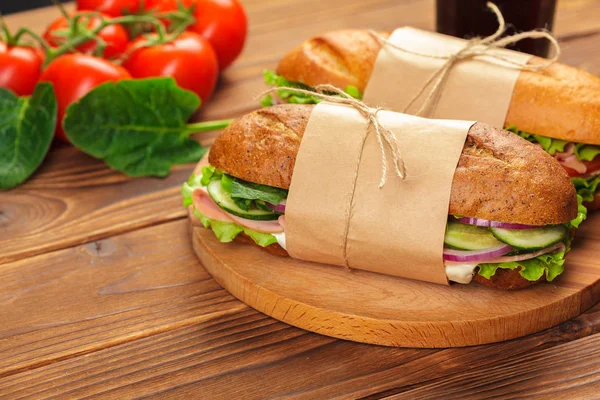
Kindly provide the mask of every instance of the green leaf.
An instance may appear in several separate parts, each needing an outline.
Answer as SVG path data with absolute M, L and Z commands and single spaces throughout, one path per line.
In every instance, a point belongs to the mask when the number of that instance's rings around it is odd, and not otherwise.
M 215 235 L 219 240 L 221 242 L 231 242 L 239 233 L 243 231 L 242 227 L 234 223 L 222 222 L 223 221 L 210 220 L 210 225 Z
M 576 218 L 572 220 L 569 224 L 571 227 L 578 228 L 581 223 L 586 219 L 587 219 L 587 209 L 583 204 L 583 198 L 581 195 L 577 194 L 578 208 L 578 213 Z
M 521 131 L 515 126 L 508 126 L 506 129 L 533 143 L 536 143 L 541 145 L 545 151 L 551 155 L 555 155 L 556 152 L 564 152 L 566 146 L 569 142 L 565 140 L 555 139 L 533 134 L 527 132 Z M 596 156 L 600 155 L 600 146 L 596 145 L 590 145 L 579 143 L 574 143 L 575 145 L 574 153 L 579 160 L 584 161 L 592 161 Z
M 572 178 L 572 182 L 574 183 L 577 194 L 581 196 L 584 202 L 589 202 L 593 201 L 596 193 L 600 191 L 600 175 L 598 175 L 587 178 L 588 179 L 577 177 Z
M 232 187 L 234 180 L 235 179 L 231 176 L 226 174 L 221 171 L 220 171 L 222 175 L 221 180 L 221 186 L 227 193 L 231 194 L 232 192 Z
M 244 228 L 244 233 L 253 239 L 256 244 L 262 247 L 265 247 L 278 242 L 277 240 L 272 234 L 259 232 L 246 228 Z
M 124 80 L 116 83 L 108 82 L 97 87 L 67 109 L 67 114 L 63 124 L 67 136 L 74 145 L 86 153 L 103 160 L 111 167 L 124 173 L 129 176 L 156 176 L 163 177 L 169 174 L 172 165 L 189 163 L 198 161 L 206 151 L 198 142 L 188 137 L 189 133 L 186 123 L 194 112 L 201 104 L 198 96 L 177 86 L 173 78 L 152 78 L 140 80 Z
M 190 177 L 187 182 L 183 184 L 182 188 L 181 193 L 184 199 L 182 204 L 186 207 L 193 204 L 192 194 L 195 189 L 205 186 L 201 182 L 201 177 L 196 175 L 192 173 Z
M 202 168 L 202 173 L 201 184 L 202 186 L 206 186 L 213 180 L 217 180 L 221 179 L 222 175 L 222 172 L 218 170 L 214 167 L 209 165 Z
M 234 178 L 231 185 L 231 191 L 230 191 L 232 198 L 236 199 L 261 200 L 276 205 L 280 203 L 283 199 L 287 197 L 288 191 L 284 189 L 253 183 Z
M 315 89 L 303 83 L 299 82 L 290 81 L 270 70 L 263 71 L 265 83 L 272 86 L 279 87 L 285 87 L 298 88 L 315 92 Z M 278 97 L 288 103 L 297 104 L 318 104 L 322 99 L 310 95 L 298 93 L 288 90 L 278 90 L 277 93 Z M 358 99 L 363 99 L 359 89 L 350 85 L 345 88 L 345 92 L 351 96 Z M 271 95 L 267 95 L 261 101 L 261 105 L 264 107 L 270 106 L 275 103 Z M 333 95 L 335 93 L 327 93 Z
M 591 161 L 600 154 L 600 146 L 594 145 L 588 145 L 579 143 L 576 144 L 574 152 L 578 159 L 584 161 Z
M 210 219 L 205 216 L 195 209 L 194 213 L 201 221 L 205 228 L 211 228 L 219 241 L 225 243 L 233 241 L 239 233 L 243 232 L 251 238 L 252 238 L 257 245 L 264 247 L 277 243 L 277 239 L 271 234 L 259 232 L 246 228 L 234 223 L 223 222 Z
M 345 92 L 351 96 L 357 99 L 362 100 L 362 96 L 358 88 L 354 86 L 349 85 L 345 88 Z
M 10 189 L 24 182 L 38 167 L 46 156 L 52 140 L 56 124 L 57 104 L 51 83 L 39 83 L 31 97 L 18 97 L 7 89 L 0 88 L 0 189 Z
M 546 279 L 549 283 L 564 271 L 564 264 L 566 251 L 561 251 L 542 255 L 532 259 L 515 262 L 510 262 L 491 264 L 483 263 L 479 265 L 479 274 L 489 280 L 495 274 L 498 268 L 509 269 L 513 270 L 518 267 L 522 267 L 519 272 L 522 277 L 530 281 L 535 281 L 539 279 L 545 274 Z M 566 243 L 567 250 L 570 244 Z

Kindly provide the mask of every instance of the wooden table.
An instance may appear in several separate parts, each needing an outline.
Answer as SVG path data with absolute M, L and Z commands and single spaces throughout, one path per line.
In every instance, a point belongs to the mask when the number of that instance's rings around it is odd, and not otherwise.
M 600 305 L 562 325 L 519 340 L 477 347 L 435 350 L 388 348 L 346 342 L 298 330 L 263 315 L 240 303 L 212 280 L 193 255 L 185 212 L 179 196 L 180 185 L 188 176 L 193 166 L 177 167 L 167 179 L 129 179 L 70 147 L 55 146 L 43 166 L 27 184 L 0 196 L 0 398 L 78 398 L 88 396 L 113 399 L 150 396 L 164 398 L 263 398 L 267 397 L 344 398 L 454 398 L 477 397 L 515 398 L 535 395 L 551 399 L 600 398 Z M 279 57 L 300 41 L 322 31 L 347 27 L 389 29 L 405 24 L 433 30 L 433 0 L 245 0 L 250 20 L 250 34 L 245 53 L 224 75 L 218 92 L 201 114 L 206 120 L 240 115 L 258 106 L 254 96 L 263 89 L 261 70 L 274 67 Z M 563 46 L 563 61 L 600 75 L 600 0 L 561 0 L 555 30 Z M 59 13 L 54 9 L 44 9 L 7 17 L 9 26 L 27 24 L 39 31 Z

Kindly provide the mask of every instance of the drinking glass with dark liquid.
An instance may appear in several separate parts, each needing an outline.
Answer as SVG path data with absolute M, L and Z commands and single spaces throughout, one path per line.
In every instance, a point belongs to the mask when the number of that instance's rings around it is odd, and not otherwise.
M 495 14 L 486 6 L 487 0 L 436 0 L 437 32 L 457 37 L 469 39 L 475 37 L 484 37 L 493 34 L 498 28 L 498 23 Z M 492 2 L 497 5 L 504 17 L 507 27 L 505 36 L 521 32 L 545 28 L 550 31 L 552 30 L 556 5 L 556 0 L 496 0 Z M 506 47 L 507 48 L 520 51 L 547 58 L 550 46 L 549 40 L 539 39 L 525 39 Z

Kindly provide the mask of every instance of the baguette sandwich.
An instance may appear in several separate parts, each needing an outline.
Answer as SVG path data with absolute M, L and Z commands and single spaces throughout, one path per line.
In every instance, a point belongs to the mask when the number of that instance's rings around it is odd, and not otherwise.
M 504 128 L 540 146 L 560 163 L 569 174 L 583 203 L 590 209 L 600 209 L 600 78 L 578 69 L 560 63 L 556 63 L 541 71 L 521 71 L 514 89 Z M 275 73 L 267 71 L 265 77 L 268 83 L 280 86 L 314 86 L 320 84 L 331 84 L 357 97 L 363 93 L 371 75 L 381 44 L 367 30 L 342 30 L 329 32 L 309 39 L 293 50 L 280 61 Z M 295 103 L 310 103 L 319 101 L 309 96 L 301 96 L 283 92 L 282 101 Z M 529 64 L 538 64 L 546 61 L 533 56 Z
M 447 275 L 450 281 L 468 284 L 472 279 L 481 284 L 502 289 L 520 289 L 541 281 L 551 281 L 563 272 L 565 256 L 570 247 L 572 220 L 578 216 L 576 194 L 567 174 L 554 159 L 537 146 L 511 133 L 477 122 L 470 129 L 453 178 L 445 239 L 444 260 Z M 285 237 L 285 206 L 297 154 L 313 105 L 282 104 L 255 111 L 236 120 L 217 138 L 210 152 L 207 163 L 200 163 L 181 191 L 195 225 L 212 229 L 219 240 L 226 243 L 235 240 L 256 244 L 273 254 L 287 257 Z

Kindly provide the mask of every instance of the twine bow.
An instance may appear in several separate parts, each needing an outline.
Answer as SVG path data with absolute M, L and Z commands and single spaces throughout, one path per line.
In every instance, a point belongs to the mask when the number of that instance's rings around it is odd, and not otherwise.
M 475 38 L 469 41 L 463 49 L 451 55 L 434 55 L 415 52 L 396 45 L 375 31 L 370 30 L 369 33 L 381 44 L 406 53 L 426 58 L 446 60 L 445 64 L 433 74 L 407 106 L 403 112 L 407 112 L 410 108 L 421 96 L 429 86 L 433 84 L 425 100 L 415 115 L 422 116 L 425 110 L 430 109 L 435 110 L 441 94 L 446 83 L 450 72 L 455 64 L 463 60 L 470 59 L 480 56 L 486 56 L 490 62 L 497 61 L 503 61 L 505 67 L 521 70 L 538 71 L 548 67 L 559 59 L 561 50 L 557 40 L 548 32 L 544 30 L 537 30 L 519 33 L 501 38 L 502 34 L 506 31 L 506 25 L 503 15 L 495 4 L 487 1 L 486 6 L 495 14 L 499 26 L 495 33 L 483 38 Z M 555 55 L 545 63 L 534 65 L 523 64 L 500 55 L 487 52 L 491 49 L 504 47 L 510 44 L 516 43 L 524 39 L 547 39 L 553 46 L 555 50 Z
M 272 88 L 262 93 L 259 97 L 283 90 L 290 91 L 295 93 L 308 95 L 334 103 L 346 105 L 353 107 L 368 121 L 369 125 L 374 127 L 380 150 L 382 162 L 382 173 L 379 188 L 383 187 L 387 181 L 388 167 L 386 145 L 391 154 L 396 175 L 402 180 L 406 180 L 406 169 L 396 137 L 391 131 L 380 124 L 377 115 L 383 108 L 371 108 L 364 103 L 332 85 L 328 84 L 314 86 L 315 91 L 289 87 L 280 87 Z

